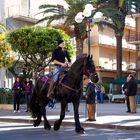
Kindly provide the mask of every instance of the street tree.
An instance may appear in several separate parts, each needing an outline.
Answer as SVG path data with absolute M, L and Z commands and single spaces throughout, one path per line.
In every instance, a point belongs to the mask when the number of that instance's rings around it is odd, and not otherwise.
M 6 38 L 6 34 L 3 32 L 1 32 L 0 35 L 0 68 L 5 67 L 3 68 L 7 68 L 10 67 L 13 63 L 15 58 L 12 50 L 10 45 L 7 41 Z
M 9 33 L 7 37 L 8 42 L 11 44 L 12 48 L 20 57 L 19 62 L 20 60 L 21 65 L 20 65 L 22 70 L 24 71 L 24 75 L 26 72 L 26 75 L 30 73 L 30 74 L 34 71 L 36 77 L 38 72 L 39 73 L 42 72 L 46 66 L 48 66 L 51 60 L 51 54 L 54 48 L 55 48 L 59 45 L 57 45 L 57 41 L 62 38 L 65 40 L 65 45 L 67 50 L 70 52 L 72 58 L 73 52 L 74 52 L 73 47 L 70 43 L 70 39 L 69 37 L 64 31 L 49 27 L 21 27 L 23 28 L 19 28 Z

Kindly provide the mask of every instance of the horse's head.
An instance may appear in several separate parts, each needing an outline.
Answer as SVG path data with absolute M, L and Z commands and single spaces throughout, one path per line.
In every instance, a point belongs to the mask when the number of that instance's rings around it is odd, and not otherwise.
M 96 69 L 94 63 L 92 59 L 92 56 L 89 55 L 86 59 L 84 63 L 84 69 L 83 74 L 90 77 L 92 82 L 97 83 L 98 81 L 98 76 L 96 72 Z

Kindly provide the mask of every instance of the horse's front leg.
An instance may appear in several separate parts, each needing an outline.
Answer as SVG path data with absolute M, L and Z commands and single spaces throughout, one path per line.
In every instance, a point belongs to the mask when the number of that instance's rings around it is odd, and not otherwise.
M 41 114 L 38 114 L 37 117 L 37 119 L 33 120 L 33 126 L 36 127 L 40 125 L 41 121 Z
M 44 120 L 44 129 L 46 129 L 50 130 L 51 128 L 51 126 L 48 121 L 46 117 L 46 111 L 45 106 L 42 106 L 41 110 Z
M 73 101 L 74 114 L 75 124 L 75 128 L 76 126 L 75 131 L 78 133 L 84 133 L 84 130 L 81 126 L 79 119 L 79 101 L 75 101 L 74 103 Z
M 61 124 L 63 119 L 64 119 L 65 115 L 65 113 L 66 105 L 68 104 L 61 102 L 61 111 L 59 120 L 55 121 L 54 126 L 54 130 L 57 130 L 55 131 L 59 130 Z

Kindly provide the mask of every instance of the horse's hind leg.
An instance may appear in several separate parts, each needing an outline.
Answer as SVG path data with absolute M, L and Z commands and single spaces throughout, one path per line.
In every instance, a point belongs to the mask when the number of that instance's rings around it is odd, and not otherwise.
M 40 125 L 41 121 L 41 114 L 39 114 L 38 113 L 37 118 L 36 120 L 33 120 L 33 126 L 35 127 Z
M 75 101 L 74 103 L 73 101 L 74 112 L 75 126 L 76 126 L 75 131 L 78 133 L 84 133 L 84 129 L 81 127 L 79 119 L 79 110 L 78 112 L 79 106 L 79 101 Z
M 64 119 L 65 115 L 66 103 L 61 103 L 61 111 L 59 120 L 55 121 L 54 125 L 54 129 L 55 131 L 59 130 L 61 124 L 63 119 Z
M 43 109 L 41 109 L 44 120 L 44 129 L 46 129 L 50 130 L 51 128 L 51 126 L 48 121 L 46 117 L 46 111 L 45 107 L 45 106 L 41 108 Z

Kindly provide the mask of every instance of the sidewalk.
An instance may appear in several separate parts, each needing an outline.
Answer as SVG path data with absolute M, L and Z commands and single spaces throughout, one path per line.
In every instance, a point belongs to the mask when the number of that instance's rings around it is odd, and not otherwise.
M 81 101 L 79 111 L 81 125 L 84 127 L 91 127 L 104 128 L 121 129 L 132 130 L 136 130 L 140 131 L 140 108 L 137 108 L 137 112 L 136 114 L 126 113 L 126 105 L 124 104 L 107 103 L 101 104 L 97 104 L 96 122 L 89 122 L 85 121 L 87 116 L 86 115 L 86 110 L 85 103 Z M 12 122 L 17 122 L 32 123 L 32 118 L 30 117 L 30 113 L 26 113 L 25 110 L 25 105 L 22 105 L 21 108 L 21 112 L 19 113 L 13 113 L 13 110 L 9 109 L 11 107 L 8 107 L 8 109 L 0 109 L 0 123 L 1 121 Z M 50 110 L 50 109 L 46 107 L 47 113 L 46 111 L 47 117 L 47 118 L 52 125 L 53 125 L 54 121 L 58 119 L 59 118 L 60 110 L 60 105 L 61 104 L 57 103 L 55 108 Z M 66 115 L 64 120 L 63 121 L 62 125 L 69 126 L 74 126 L 73 107 L 71 103 L 68 106 L 70 112 L 66 112 Z M 0 105 L 1 106 L 0 108 L 2 108 L 2 105 Z

